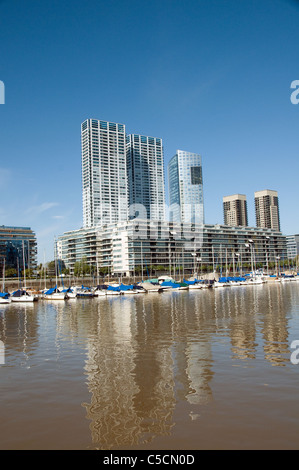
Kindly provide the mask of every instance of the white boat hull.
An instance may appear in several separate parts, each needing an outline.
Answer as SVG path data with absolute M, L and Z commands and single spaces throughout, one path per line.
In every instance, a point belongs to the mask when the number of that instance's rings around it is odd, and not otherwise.
M 38 300 L 37 297 L 33 296 L 23 296 L 19 297 L 12 297 L 11 300 L 13 302 L 20 303 L 29 302 L 33 302 Z
M 130 295 L 139 294 L 139 291 L 135 290 L 127 290 L 123 291 L 121 291 L 120 290 L 121 294 L 127 295 L 128 294 Z
M 55 293 L 51 294 L 46 294 L 44 297 L 45 300 L 66 300 L 67 298 L 67 296 L 63 293 Z

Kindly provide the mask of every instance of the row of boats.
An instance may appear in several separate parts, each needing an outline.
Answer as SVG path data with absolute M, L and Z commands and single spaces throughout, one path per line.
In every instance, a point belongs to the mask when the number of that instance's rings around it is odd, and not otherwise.
M 118 284 L 108 284 L 99 285 L 95 288 L 82 286 L 72 286 L 68 288 L 58 288 L 56 284 L 54 288 L 35 291 L 31 289 L 22 288 L 18 289 L 12 293 L 5 292 L 0 294 L 0 304 L 5 304 L 13 302 L 34 302 L 40 299 L 47 300 L 64 300 L 82 298 L 103 297 L 121 295 L 133 295 L 147 293 L 179 291 L 210 288 L 218 288 L 264 284 L 269 279 L 261 273 L 244 277 L 221 277 L 217 280 L 208 281 L 195 279 L 178 282 L 169 277 L 162 277 L 155 279 L 143 281 L 135 284 L 127 285 L 122 283 Z M 284 282 L 299 281 L 299 274 L 296 275 L 274 276 L 274 282 Z
M 37 291 L 30 289 L 18 289 L 11 294 L 7 293 L 0 293 L 0 303 L 23 302 L 34 302 L 40 299 L 47 300 L 64 300 L 80 298 L 88 298 L 105 296 L 128 295 L 133 295 L 147 293 L 161 292 L 175 290 L 181 291 L 182 290 L 205 288 L 212 287 L 211 283 L 204 281 L 191 281 L 177 282 L 170 278 L 158 278 L 160 279 L 146 281 L 130 285 L 126 285 L 122 283 L 118 284 L 108 284 L 99 285 L 95 288 L 83 286 L 72 286 L 68 288 L 60 288 L 56 285 L 54 288 Z

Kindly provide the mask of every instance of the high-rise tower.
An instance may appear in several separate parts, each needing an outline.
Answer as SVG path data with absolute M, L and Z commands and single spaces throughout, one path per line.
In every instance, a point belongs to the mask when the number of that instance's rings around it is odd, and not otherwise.
M 128 202 L 126 165 L 126 141 L 125 126 L 122 124 L 98 120 L 88 119 L 81 124 L 82 166 L 82 186 L 83 208 L 83 224 L 84 228 L 127 220 Z
M 174 156 L 173 156 L 168 165 L 169 194 L 170 214 L 170 218 L 174 221 L 178 222 L 195 223 L 204 224 L 204 218 L 203 187 L 201 156 L 195 153 L 178 150 Z
M 224 222 L 225 225 L 234 226 L 248 226 L 247 203 L 245 195 L 239 194 L 228 196 L 223 197 Z
M 138 211 L 138 217 L 154 220 L 165 220 L 165 201 L 164 178 L 164 164 L 162 139 L 140 135 L 133 134 L 127 136 L 127 166 L 128 188 L 129 212 L 129 217 L 133 218 Z
M 279 212 L 278 195 L 277 191 L 269 190 L 263 190 L 261 191 L 255 192 L 255 203 L 256 223 L 257 227 L 270 228 L 275 230 L 280 231 L 280 221 Z

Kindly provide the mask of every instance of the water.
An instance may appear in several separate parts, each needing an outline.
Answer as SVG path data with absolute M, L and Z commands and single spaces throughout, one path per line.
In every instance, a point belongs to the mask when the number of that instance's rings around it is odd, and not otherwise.
M 0 449 L 165 449 L 298 449 L 299 410 L 297 397 L 299 366 L 291 362 L 291 342 L 299 339 L 299 282 L 281 284 L 174 292 L 105 298 L 81 299 L 58 302 L 40 301 L 30 305 L 0 306 L 0 336 L 5 348 L 5 363 L 0 366 L 1 400 Z

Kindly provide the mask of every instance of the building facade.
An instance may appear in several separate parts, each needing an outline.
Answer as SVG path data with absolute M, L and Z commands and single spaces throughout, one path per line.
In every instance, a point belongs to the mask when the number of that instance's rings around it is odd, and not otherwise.
M 126 156 L 126 142 L 125 125 L 101 120 L 86 119 L 81 126 L 82 166 L 82 188 L 83 210 L 83 227 L 101 226 L 108 223 L 113 223 L 127 219 L 128 205 L 127 179 Z
M 270 265 L 287 258 L 286 243 L 286 238 L 279 232 L 269 229 L 253 227 L 232 227 L 225 225 L 189 224 L 161 221 L 154 222 L 146 219 L 136 219 L 116 224 L 109 224 L 101 229 L 94 228 L 68 232 L 59 238 L 61 242 L 63 260 L 72 275 L 74 268 L 74 263 L 84 257 L 98 269 L 105 268 L 107 273 L 112 276 L 132 276 L 139 273 L 146 277 L 150 277 L 162 271 L 172 276 L 181 278 L 200 272 L 203 265 L 208 272 L 231 270 L 237 273 L 246 267 L 249 271 L 253 265 L 262 267 L 266 272 Z
M 298 257 L 299 253 L 299 234 L 294 234 L 296 235 L 290 235 L 286 236 L 287 250 L 287 255 L 289 260 L 293 260 Z
M 164 164 L 162 139 L 140 135 L 134 134 L 127 136 L 127 167 L 128 189 L 129 213 L 129 218 L 134 218 L 137 211 L 137 216 L 153 220 L 165 220 L 165 214 Z
M 14 269 L 18 274 L 25 268 L 36 272 L 37 264 L 37 242 L 35 233 L 28 227 L 0 226 L 0 268 L 2 274 L 3 267 L 5 262 L 5 269 Z
M 231 226 L 248 226 L 248 222 L 247 203 L 246 196 L 241 194 L 234 194 L 236 195 L 227 196 L 223 197 L 224 224 Z
M 185 223 L 190 222 L 200 224 L 204 223 L 203 181 L 202 174 L 202 166 L 201 157 L 199 154 L 178 150 L 174 156 L 173 156 L 168 165 L 169 205 L 169 220 Z
M 275 230 L 280 231 L 280 223 L 279 208 L 278 195 L 277 191 L 269 190 L 264 190 L 255 192 L 255 205 L 256 223 L 257 227 L 271 228 Z

